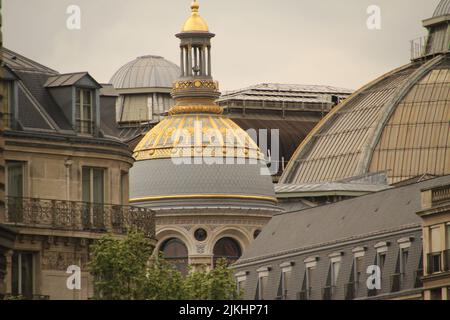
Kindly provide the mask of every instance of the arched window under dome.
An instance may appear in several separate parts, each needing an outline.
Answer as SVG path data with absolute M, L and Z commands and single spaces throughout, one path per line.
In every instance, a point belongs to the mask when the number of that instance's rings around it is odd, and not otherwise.
M 236 262 L 240 258 L 242 254 L 242 250 L 238 242 L 232 238 L 226 237 L 221 239 L 215 244 L 213 252 L 214 254 L 214 264 L 221 259 L 227 259 L 228 264 L 232 264 Z
M 183 275 L 188 275 L 188 250 L 185 244 L 179 239 L 176 238 L 172 238 L 167 240 L 161 245 L 160 250 L 162 252 L 163 256 L 168 262 L 173 264 Z

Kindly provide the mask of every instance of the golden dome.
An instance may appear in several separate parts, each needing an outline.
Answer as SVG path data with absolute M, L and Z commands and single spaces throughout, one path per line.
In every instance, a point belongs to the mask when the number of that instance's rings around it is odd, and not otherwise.
M 182 29 L 182 32 L 209 32 L 209 29 L 207 24 L 205 20 L 198 14 L 199 8 L 199 3 L 195 0 L 194 1 L 191 6 L 192 13 L 191 15 L 186 21 Z
M 264 158 L 257 145 L 247 133 L 231 120 L 220 115 L 209 114 L 183 114 L 168 117 L 162 121 L 150 131 L 146 135 L 134 150 L 134 158 L 138 161 L 154 159 L 186 158 L 193 157 L 215 158 L 226 157 L 263 160 Z

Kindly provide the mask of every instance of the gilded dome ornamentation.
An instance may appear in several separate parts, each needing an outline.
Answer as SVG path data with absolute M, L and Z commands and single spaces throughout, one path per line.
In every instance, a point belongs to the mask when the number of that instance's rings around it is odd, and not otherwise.
M 223 110 L 216 102 L 220 95 L 218 82 L 214 81 L 211 72 L 211 40 L 215 34 L 209 33 L 206 23 L 198 14 L 198 4 L 195 0 L 192 6 L 192 15 L 186 23 L 182 33 L 176 35 L 180 40 L 180 59 L 181 71 L 180 78 L 173 82 L 171 94 L 176 103 L 169 111 L 169 115 L 145 135 L 134 151 L 135 165 L 132 170 L 131 202 L 144 204 L 156 209 L 194 207 L 208 208 L 211 206 L 215 208 L 245 207 L 272 213 L 280 210 L 275 206 L 276 200 L 271 177 L 264 156 L 250 135 L 230 119 L 223 115 Z
M 194 1 L 191 6 L 192 13 L 190 17 L 187 19 L 183 26 L 182 31 L 183 32 L 209 32 L 208 24 L 206 22 L 198 13 L 199 9 L 199 3 L 195 0 Z

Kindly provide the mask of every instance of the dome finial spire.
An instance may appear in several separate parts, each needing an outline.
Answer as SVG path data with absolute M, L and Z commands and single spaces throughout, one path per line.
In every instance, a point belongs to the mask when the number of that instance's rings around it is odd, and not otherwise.
M 209 32 L 209 30 L 208 26 L 206 22 L 199 14 L 199 10 L 200 6 L 198 1 L 194 0 L 191 5 L 191 11 L 192 11 L 191 15 L 186 21 L 182 29 L 182 32 Z
M 191 5 L 191 9 L 193 14 L 196 13 L 198 13 L 200 5 L 199 4 L 197 0 L 193 0 L 192 4 Z

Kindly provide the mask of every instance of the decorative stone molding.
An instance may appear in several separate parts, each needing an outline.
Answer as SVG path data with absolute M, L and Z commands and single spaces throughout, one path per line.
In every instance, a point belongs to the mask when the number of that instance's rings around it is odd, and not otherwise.
M 88 257 L 87 253 L 83 253 L 77 252 L 78 253 L 68 252 L 43 251 L 42 256 L 42 270 L 51 270 L 66 271 L 70 265 L 79 265 L 82 270 L 87 269 Z

